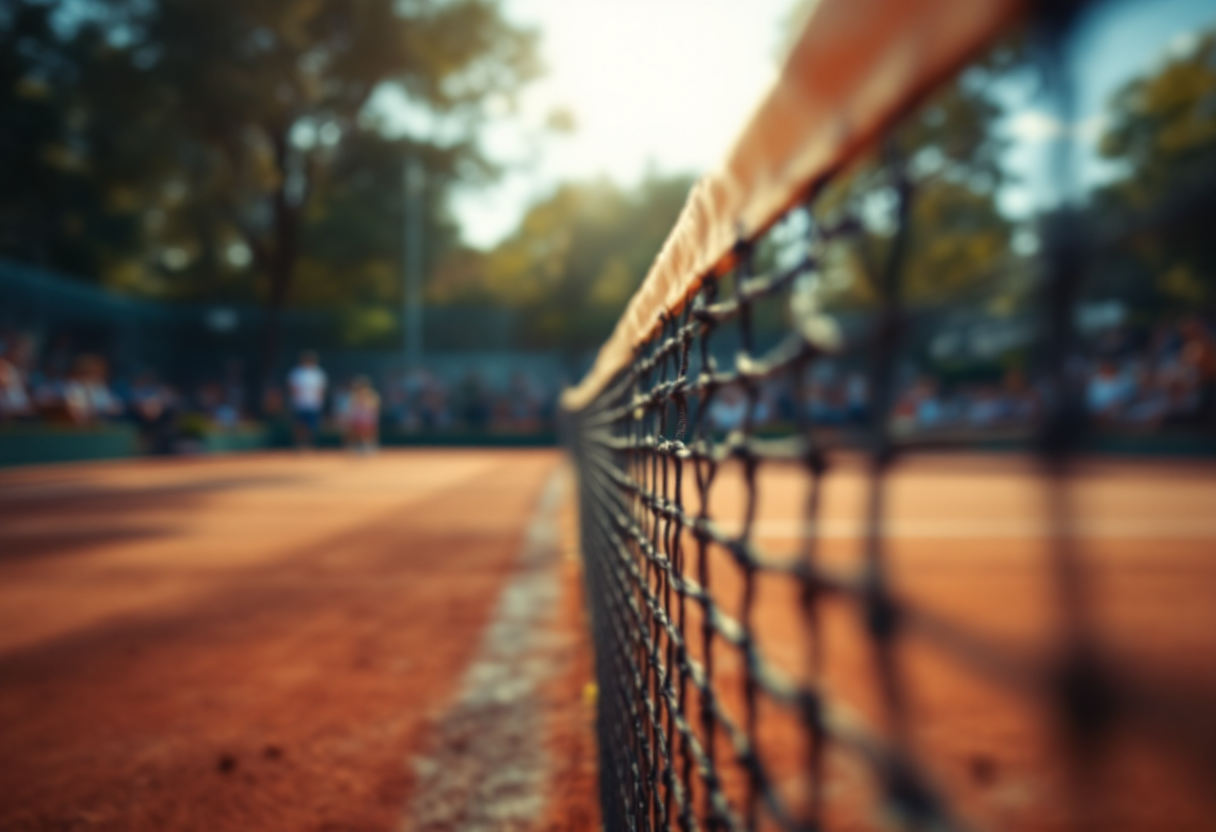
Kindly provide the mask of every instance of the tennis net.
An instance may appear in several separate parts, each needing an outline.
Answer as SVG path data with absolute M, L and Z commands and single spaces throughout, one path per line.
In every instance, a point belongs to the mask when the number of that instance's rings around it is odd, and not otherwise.
M 1090 774 L 1105 738 L 1129 725 L 1151 737 L 1184 767 L 1211 776 L 1216 742 L 1211 703 L 1109 660 L 1095 634 L 1083 545 L 1071 511 L 1074 458 L 1092 438 L 1076 362 L 1085 349 L 1081 321 L 1085 265 L 1118 254 L 1132 239 L 1211 216 L 1210 190 L 1187 189 L 1113 225 L 1061 208 L 1041 218 L 1038 252 L 967 261 L 972 278 L 947 287 L 917 284 L 918 207 L 943 193 L 924 173 L 917 132 L 962 84 L 953 73 L 1004 38 L 1042 63 L 1066 120 L 1070 86 L 1056 61 L 1071 18 L 1047 4 L 1014 30 L 1024 4 L 889 3 L 824 1 L 814 13 L 777 89 L 753 119 L 721 172 L 700 184 L 653 270 L 584 383 L 565 396 L 568 430 L 579 477 L 581 538 L 597 663 L 601 801 L 605 829 L 849 829 L 862 821 L 830 805 L 852 771 L 865 775 L 849 799 L 906 828 L 968 829 L 972 796 L 954 794 L 917 754 L 929 719 L 908 689 L 903 654 L 914 640 L 961 674 L 1032 701 L 1050 717 L 1067 786 L 1049 800 L 1074 810 L 1051 825 L 1052 809 L 1035 816 L 1049 828 L 1086 828 Z M 890 538 L 900 533 L 888 515 L 894 466 L 922 450 L 1012 448 L 1037 464 L 1019 473 L 1041 496 L 1030 530 L 1006 531 L 1043 540 L 1042 582 L 1050 587 L 1052 629 L 1044 655 L 1032 655 L 970 630 L 901 592 L 890 563 Z M 1002 303 L 1023 309 L 1014 319 L 983 318 L 989 336 L 1015 343 L 1026 369 L 1006 372 L 1002 397 L 979 391 L 969 406 L 974 419 L 949 419 L 928 375 L 910 373 L 908 364 L 948 354 L 952 320 Z M 831 616 L 852 620 L 857 637 L 842 646 L 867 668 L 857 703 L 825 683 Z M 823 509 L 830 470 L 854 485 L 857 516 L 849 523 Z M 855 19 L 881 21 L 841 69 L 836 44 Z M 970 757 L 968 778 L 982 784 L 997 777 L 990 758 Z M 930 539 L 959 537 L 958 528 L 918 528 L 915 516 L 903 527 Z M 825 88 L 846 115 L 823 109 Z M 855 548 L 854 560 L 839 556 L 842 542 Z M 909 43 L 925 48 L 908 64 Z

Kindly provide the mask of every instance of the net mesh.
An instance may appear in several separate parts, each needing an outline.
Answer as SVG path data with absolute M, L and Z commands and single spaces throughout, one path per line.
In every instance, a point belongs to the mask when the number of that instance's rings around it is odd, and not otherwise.
M 895 397 L 901 352 L 927 312 L 904 303 L 905 260 L 910 213 L 918 194 L 894 143 L 877 167 L 891 201 L 881 260 L 871 270 L 875 291 L 862 322 L 845 328 L 821 313 L 815 294 L 841 247 L 861 243 L 867 225 L 849 211 L 819 211 L 825 189 L 792 212 L 801 244 L 794 262 L 774 263 L 760 240 L 738 245 L 731 274 L 707 279 L 682 310 L 670 316 L 588 408 L 569 416 L 580 485 L 581 537 L 597 659 L 602 805 L 606 829 L 822 829 L 832 784 L 829 754 L 841 750 L 862 763 L 886 817 L 913 828 L 962 828 L 950 797 L 931 782 L 910 738 L 918 717 L 901 672 L 901 644 L 913 633 L 967 673 L 1043 701 L 1060 728 L 1070 766 L 1084 772 L 1096 743 L 1118 723 L 1140 725 L 1210 772 L 1214 739 L 1211 707 L 1179 705 L 1159 685 L 1104 661 L 1093 637 L 1079 539 L 1068 533 L 1070 460 L 1086 436 L 1080 387 L 1070 368 L 1083 259 L 1141 229 L 1195 210 L 1194 193 L 1097 239 L 1062 212 L 1053 218 L 1036 273 L 1039 404 L 1001 437 L 1037 457 L 1057 627 L 1051 656 L 1033 659 L 1003 648 L 902 597 L 891 579 L 884 523 L 893 461 L 923 447 L 973 447 L 976 436 L 901 433 Z M 821 619 L 827 604 L 844 605 L 861 623 L 877 720 L 864 720 L 823 685 L 824 643 Z M 844 572 L 821 561 L 823 485 L 836 464 L 851 466 L 864 480 L 858 568 Z M 778 557 L 762 544 L 761 483 L 771 470 L 798 484 L 796 535 L 794 553 Z M 815 415 L 820 366 L 843 363 L 856 369 L 857 401 L 841 403 L 842 418 L 829 431 Z M 799 619 L 797 629 L 768 642 L 761 634 L 769 591 L 778 582 Z M 729 477 L 738 517 L 716 517 L 714 487 Z M 767 413 L 775 389 L 790 404 L 782 430 Z M 782 308 L 784 331 L 774 338 L 769 311 Z

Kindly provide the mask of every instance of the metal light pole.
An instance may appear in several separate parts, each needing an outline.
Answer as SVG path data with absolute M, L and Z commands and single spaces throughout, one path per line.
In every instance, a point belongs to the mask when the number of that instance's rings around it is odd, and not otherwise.
M 409 155 L 405 161 L 403 176 L 404 198 L 405 203 L 403 237 L 404 241 L 403 264 L 404 293 L 403 318 L 403 346 L 407 370 L 412 371 L 421 368 L 423 344 L 423 274 L 424 268 L 423 245 L 425 170 L 417 158 Z

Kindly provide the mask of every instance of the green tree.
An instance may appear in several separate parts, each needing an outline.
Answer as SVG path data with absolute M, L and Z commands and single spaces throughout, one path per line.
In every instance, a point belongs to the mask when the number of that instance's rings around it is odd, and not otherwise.
M 402 301 L 403 208 L 402 161 L 408 154 L 421 157 L 428 174 L 424 195 L 424 273 L 430 274 L 459 247 L 460 229 L 446 208 L 446 195 L 457 180 L 468 180 L 459 167 L 472 153 L 464 146 L 443 148 L 419 145 L 403 139 L 391 141 L 373 130 L 361 130 L 349 138 L 330 163 L 303 218 L 304 231 L 293 302 L 301 306 L 343 310 L 349 343 L 364 346 L 400 345 L 398 311 Z
M 54 7 L 42 4 L 15 4 L 0 11 L 0 254 L 71 272 L 94 274 L 115 260 L 136 251 L 140 240 L 139 208 L 123 166 L 127 160 L 111 152 L 110 139 L 121 128 L 129 137 L 139 132 L 140 124 L 126 117 L 138 94 L 118 95 L 126 85 L 116 50 L 108 47 L 95 26 L 80 26 L 65 34 L 54 25 Z M 89 102 L 89 91 L 110 82 L 115 94 L 109 102 Z M 89 105 L 99 104 L 97 113 Z
M 1111 100 L 1099 149 L 1102 156 L 1118 165 L 1121 173 L 1096 195 L 1096 208 L 1108 216 L 1150 215 L 1172 200 L 1185 199 L 1195 204 L 1187 216 L 1176 217 L 1153 233 L 1137 234 L 1105 257 L 1099 270 L 1101 288 L 1116 291 L 1140 302 L 1174 309 L 1216 305 L 1216 251 L 1210 237 L 1216 214 L 1210 195 L 1216 176 L 1216 31 L 1200 34 L 1190 48 L 1173 54 L 1153 71 L 1126 84 Z M 1199 190 L 1208 196 L 1206 200 L 1196 200 Z
M 624 189 L 607 180 L 563 184 L 528 209 L 515 232 L 488 253 L 467 252 L 446 262 L 437 274 L 435 292 L 437 299 L 489 302 L 517 309 L 525 321 L 526 338 L 536 345 L 559 346 L 572 352 L 597 347 L 609 333 L 624 307 L 649 270 L 684 203 L 693 180 L 685 176 L 649 176 L 633 189 Z
M 356 297 L 378 279 L 384 296 L 385 260 L 400 257 L 401 171 L 406 152 L 428 165 L 433 251 L 453 234 L 444 201 L 445 187 L 494 173 L 476 140 L 491 107 L 502 108 L 537 71 L 533 34 L 508 23 L 495 0 L 99 0 L 25 0 L 6 18 L 0 14 L 0 60 L 4 60 L 0 106 L 24 109 L 31 124 L 14 139 L 26 155 L 59 159 L 40 168 L 43 179 L 78 177 L 104 214 L 136 217 L 137 238 L 122 257 L 94 258 L 110 283 L 135 289 L 149 269 L 160 275 L 166 293 L 181 297 L 257 297 L 276 312 L 295 300 L 331 304 L 338 287 L 352 280 Z M 372 98 L 393 89 L 400 93 L 415 130 L 406 139 L 388 140 Z M 42 85 L 55 97 L 43 106 L 30 97 Z M 29 209 L 37 200 L 20 195 L 11 202 Z M 67 215 L 63 199 L 43 213 Z M 271 325 L 266 365 L 273 358 L 275 326 Z M 346 242 L 361 217 L 371 222 Z M 51 192 L 31 184 L 25 194 Z
M 469 140 L 491 98 L 510 98 L 535 71 L 531 35 L 507 24 L 493 0 L 420 0 L 400 5 L 381 0 L 160 0 L 141 22 L 137 48 L 154 51 L 157 63 L 150 77 L 164 86 L 199 161 L 190 186 L 210 196 L 242 235 L 266 284 L 266 298 L 273 311 L 289 303 L 301 255 L 306 209 L 342 143 L 359 133 L 370 97 L 385 84 L 396 84 L 425 116 L 455 126 L 466 155 L 476 157 L 476 146 Z
M 874 300 L 899 226 L 893 166 L 901 169 L 911 199 L 901 280 L 902 293 L 910 304 L 927 303 L 971 288 L 1016 263 L 1009 246 L 1014 226 L 999 210 L 995 195 L 1008 176 L 1001 163 L 1007 141 L 998 128 L 1004 112 L 993 90 L 1000 79 L 1020 63 L 1022 51 L 1016 40 L 998 45 L 980 60 L 929 97 L 892 131 L 887 144 L 845 170 L 818 200 L 813 213 L 823 222 L 846 214 L 858 218 L 866 230 L 852 247 L 836 247 L 827 255 L 831 270 L 825 289 L 832 302 L 847 305 L 868 304 Z

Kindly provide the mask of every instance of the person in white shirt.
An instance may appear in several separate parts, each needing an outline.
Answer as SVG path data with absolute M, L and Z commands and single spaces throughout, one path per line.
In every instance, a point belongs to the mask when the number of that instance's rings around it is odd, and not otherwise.
M 1128 381 L 1111 360 L 1103 360 L 1089 379 L 1086 392 L 1087 401 L 1090 412 L 1100 420 L 1110 421 L 1119 416 L 1133 391 Z
M 301 447 L 309 447 L 319 429 L 327 382 L 326 374 L 318 365 L 317 355 L 313 352 L 303 352 L 298 364 L 289 374 L 288 383 L 295 420 L 297 444 Z

